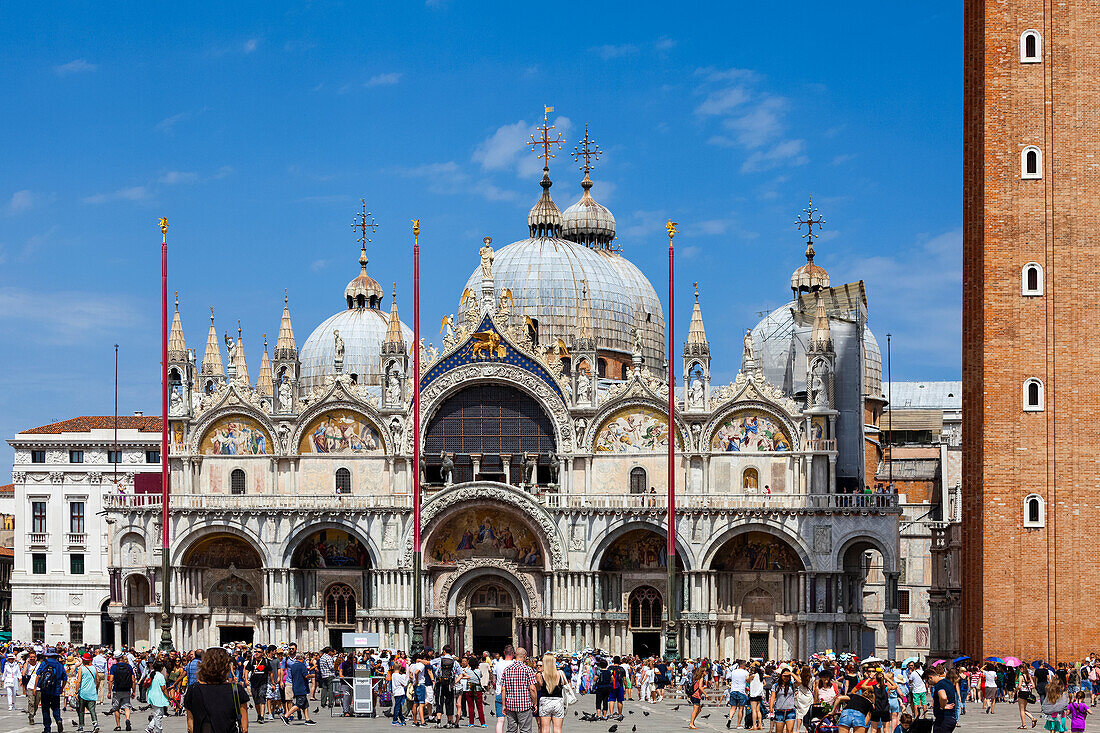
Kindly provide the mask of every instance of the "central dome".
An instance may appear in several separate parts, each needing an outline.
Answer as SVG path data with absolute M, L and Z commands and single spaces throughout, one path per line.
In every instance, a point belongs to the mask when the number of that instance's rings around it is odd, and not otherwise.
M 554 344 L 559 337 L 569 345 L 578 328 L 578 312 L 586 284 L 598 350 L 617 352 L 629 358 L 632 346 L 631 329 L 638 324 L 642 327 L 643 357 L 648 367 L 656 373 L 664 372 L 665 348 L 665 325 L 662 306 L 652 285 L 635 265 L 615 251 L 591 248 L 582 244 L 553 237 L 532 237 L 508 245 L 497 251 L 492 269 L 497 297 L 506 289 L 511 289 L 514 302 L 512 318 L 521 320 L 524 314 L 538 320 L 540 345 Z M 481 273 L 478 267 L 467 280 L 466 287 L 477 294 L 481 287 Z

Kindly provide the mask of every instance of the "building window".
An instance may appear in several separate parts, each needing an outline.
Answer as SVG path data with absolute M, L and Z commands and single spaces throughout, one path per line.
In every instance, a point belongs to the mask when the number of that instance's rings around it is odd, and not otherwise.
M 231 474 L 231 493 L 234 495 L 241 495 L 245 494 L 245 484 L 246 480 L 245 473 L 242 469 L 234 469 Z
M 634 467 L 630 473 L 630 494 L 642 494 L 646 493 L 648 489 L 647 484 L 647 477 L 645 469 L 640 467 Z
M 654 588 L 650 586 L 641 586 L 632 592 L 629 599 L 629 620 L 631 629 L 661 629 L 662 621 L 663 605 L 660 593 Z
M 351 494 L 351 476 L 350 471 L 346 468 L 340 468 L 336 470 L 335 479 L 335 488 L 337 494 Z
M 70 463 L 74 463 L 79 464 L 84 462 L 84 452 L 81 450 L 69 450 L 69 459 Z
M 355 624 L 356 601 L 354 592 L 348 585 L 339 583 L 329 587 L 325 594 L 325 624 L 346 626 Z
M 84 555 L 79 553 L 70 554 L 70 574 L 75 575 L 83 575 L 85 571 L 84 566 Z
M 1029 529 L 1045 528 L 1045 503 L 1042 497 L 1036 494 L 1031 494 L 1024 498 L 1024 528 Z
M 1044 390 L 1042 382 L 1036 378 L 1032 378 L 1025 381 L 1023 388 L 1023 407 L 1024 411 L 1042 411 L 1045 409 L 1044 404 Z
M 1023 63 L 1039 63 L 1041 60 L 1042 48 L 1041 43 L 1041 36 L 1037 31 L 1029 29 L 1023 32 L 1020 39 L 1020 61 Z
M 44 641 L 45 635 L 45 620 L 43 619 L 31 621 L 32 636 L 32 640 L 38 642 Z
M 898 613 L 903 616 L 910 614 L 910 590 L 899 590 L 897 592 L 897 601 Z
M 160 450 L 145 450 L 145 459 L 147 464 L 159 464 L 161 460 Z
M 85 532 L 85 505 L 83 501 L 74 501 L 69 504 L 70 512 L 70 533 L 81 534 Z
M 122 463 L 122 451 L 107 450 L 107 462 L 113 464 L 118 464 Z
M 46 463 L 46 452 L 43 450 L 31 450 L 31 457 L 32 463 Z
M 1039 148 L 1035 146 L 1027 146 L 1021 153 L 1021 177 L 1024 179 L 1042 179 L 1042 154 Z
M 83 645 L 83 621 L 74 620 L 70 622 L 69 643 L 76 645 Z
M 742 481 L 742 488 L 744 492 L 755 492 L 759 487 L 759 477 L 757 469 L 753 468 L 748 468 L 743 472 Z
M 41 575 L 46 574 L 46 553 L 32 553 L 32 574 Z
M 1022 272 L 1022 294 L 1025 296 L 1039 296 L 1043 295 L 1043 272 L 1040 264 L 1032 262 L 1025 265 Z
M 34 501 L 32 504 L 32 512 L 31 533 L 46 533 L 46 501 Z

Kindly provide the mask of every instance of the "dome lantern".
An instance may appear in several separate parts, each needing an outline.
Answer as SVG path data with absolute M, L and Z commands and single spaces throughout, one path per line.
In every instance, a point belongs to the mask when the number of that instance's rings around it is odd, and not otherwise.
M 806 264 L 795 270 L 791 277 L 790 285 L 796 300 L 800 294 L 808 292 L 818 292 L 823 289 L 830 287 L 829 275 L 825 269 L 814 263 L 815 251 L 813 245 L 813 240 L 817 235 L 814 231 L 814 227 L 820 228 L 824 221 L 822 217 L 814 218 L 818 210 L 812 206 L 812 196 L 807 208 L 802 211 L 806 214 L 805 220 L 800 217 L 796 220 L 799 231 L 804 225 L 807 229 L 806 238 L 807 245 L 805 255 L 807 260 Z
M 586 125 L 585 136 L 572 154 L 575 160 L 583 159 L 584 163 L 578 167 L 585 174 L 581 184 L 584 191 L 581 198 L 566 209 L 562 216 L 562 238 L 596 248 L 609 248 L 616 235 L 615 220 L 611 212 L 592 197 L 590 192 L 593 185 L 590 175 L 593 160 L 597 160 L 602 153 L 595 141 L 591 139 Z

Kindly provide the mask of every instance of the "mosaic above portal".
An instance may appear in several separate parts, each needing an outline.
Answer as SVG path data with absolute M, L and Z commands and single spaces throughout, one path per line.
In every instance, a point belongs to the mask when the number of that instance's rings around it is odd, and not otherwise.
M 745 410 L 730 415 L 721 423 L 711 439 L 711 450 L 727 452 L 775 452 L 790 451 L 792 447 L 791 439 L 778 423 L 765 412 L 753 410 Z
M 344 409 L 328 411 L 314 419 L 303 433 L 299 443 L 299 453 L 306 454 L 378 453 L 384 449 L 384 443 L 379 433 L 371 423 L 354 411 Z
M 243 416 L 228 416 L 217 421 L 207 430 L 200 447 L 200 452 L 204 455 L 268 455 L 272 443 L 270 437 L 256 420 Z
M 594 451 L 599 452 L 624 453 L 660 452 L 668 450 L 668 421 L 665 414 L 653 408 L 641 406 L 624 409 L 614 414 L 606 420 L 597 432 L 594 441 Z
M 434 531 L 429 548 L 429 562 L 440 564 L 455 564 L 461 560 L 472 558 L 504 559 L 528 566 L 543 566 L 543 556 L 539 539 L 528 523 L 513 513 L 495 507 L 462 509 Z

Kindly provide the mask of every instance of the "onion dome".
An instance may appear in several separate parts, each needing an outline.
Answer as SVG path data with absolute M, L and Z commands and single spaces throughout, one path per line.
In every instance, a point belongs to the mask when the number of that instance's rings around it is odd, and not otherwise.
M 378 308 L 384 295 L 384 291 L 376 281 L 367 274 L 366 267 L 368 261 L 364 244 L 359 260 L 361 270 L 359 275 L 349 282 L 345 290 L 345 296 L 349 309 L 355 307 L 362 308 L 366 306 Z
M 592 197 L 590 191 L 593 184 L 586 170 L 582 184 L 584 191 L 580 199 L 566 209 L 562 216 L 562 238 L 592 247 L 609 247 L 616 234 L 616 222 L 611 212 Z
M 817 292 L 830 286 L 830 280 L 827 271 L 813 262 L 815 253 L 811 242 L 807 247 L 806 252 L 807 263 L 794 271 L 791 277 L 790 286 L 796 298 L 801 294 L 807 292 Z
M 544 167 L 544 174 L 540 184 L 543 189 L 542 195 L 530 211 L 528 221 L 531 238 L 542 237 L 560 237 L 562 232 L 562 214 L 550 196 L 550 189 L 552 185 L 549 175 L 548 167 Z

